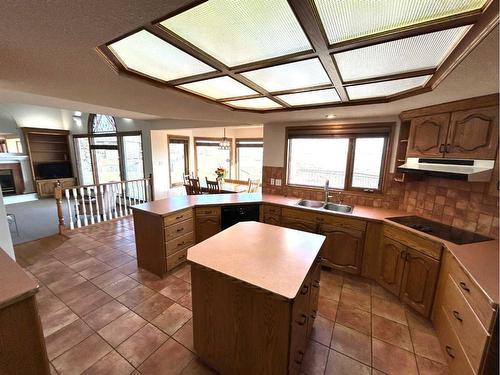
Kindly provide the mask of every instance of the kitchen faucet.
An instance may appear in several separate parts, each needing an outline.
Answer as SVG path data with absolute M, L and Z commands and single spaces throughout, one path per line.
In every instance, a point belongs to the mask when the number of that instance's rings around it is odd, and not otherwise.
M 325 205 L 328 204 L 328 199 L 332 197 L 329 195 L 328 194 L 329 182 L 328 178 L 325 182 L 324 189 L 324 203 Z

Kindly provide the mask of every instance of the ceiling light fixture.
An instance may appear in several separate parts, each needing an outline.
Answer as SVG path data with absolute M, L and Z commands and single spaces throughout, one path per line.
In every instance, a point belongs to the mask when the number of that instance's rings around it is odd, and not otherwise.
M 231 146 L 231 142 L 227 137 L 226 139 L 225 127 L 223 130 L 223 137 L 220 142 L 219 145 L 219 149 L 222 150 L 229 150 Z

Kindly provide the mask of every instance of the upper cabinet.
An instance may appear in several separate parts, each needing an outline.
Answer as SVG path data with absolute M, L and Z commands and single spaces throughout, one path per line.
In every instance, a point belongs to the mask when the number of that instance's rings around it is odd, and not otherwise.
M 443 156 L 444 146 L 446 139 L 450 121 L 450 114 L 449 113 L 420 117 L 419 117 L 412 120 L 408 142 L 407 157 L 418 157 L 422 156 L 433 157 L 439 157 Z
M 412 121 L 408 138 L 407 157 L 423 157 L 465 159 L 483 159 L 492 160 L 496 158 L 499 138 L 498 105 L 498 95 L 491 95 L 480 97 L 403 112 L 400 116 L 403 121 Z

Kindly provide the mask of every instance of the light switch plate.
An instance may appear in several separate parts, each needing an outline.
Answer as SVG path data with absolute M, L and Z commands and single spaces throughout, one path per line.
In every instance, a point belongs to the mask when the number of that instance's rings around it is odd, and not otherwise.
M 276 186 L 281 186 L 281 179 L 276 179 L 275 182 Z
M 270 183 L 273 187 L 275 184 L 275 179 L 273 178 L 270 179 Z

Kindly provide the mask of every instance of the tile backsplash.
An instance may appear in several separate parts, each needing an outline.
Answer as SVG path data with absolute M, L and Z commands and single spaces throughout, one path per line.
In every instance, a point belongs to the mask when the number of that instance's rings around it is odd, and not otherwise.
M 497 238 L 499 237 L 499 210 L 498 197 L 488 194 L 489 183 L 469 182 L 425 176 L 423 180 L 403 183 L 395 182 L 391 174 L 384 195 L 377 195 L 349 193 L 343 193 L 343 202 L 347 204 L 386 208 L 391 209 L 397 209 L 457 227 Z M 300 198 L 322 200 L 324 192 L 320 189 L 311 189 L 286 186 L 284 168 L 263 166 L 263 193 L 291 196 Z M 281 186 L 271 185 L 271 180 L 281 180 Z

